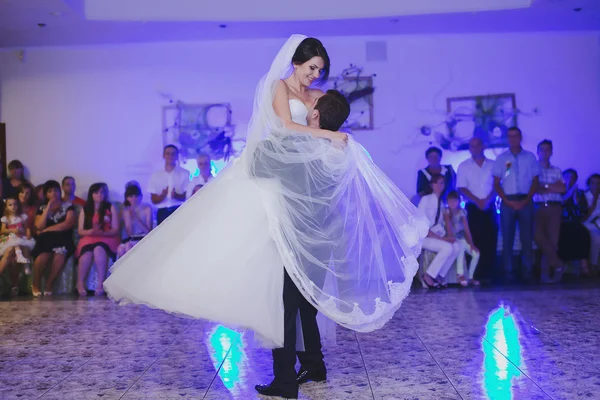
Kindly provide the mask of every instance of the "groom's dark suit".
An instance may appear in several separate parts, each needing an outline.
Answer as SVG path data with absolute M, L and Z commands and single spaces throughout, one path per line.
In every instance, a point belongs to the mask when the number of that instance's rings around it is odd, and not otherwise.
M 283 292 L 284 312 L 284 347 L 273 350 L 274 385 L 286 390 L 297 390 L 298 386 L 295 366 L 297 357 L 300 362 L 302 369 L 314 374 L 325 375 L 326 371 L 323 356 L 319 329 L 317 323 L 317 309 L 309 303 L 290 277 L 287 271 L 284 271 L 284 288 Z M 296 322 L 299 313 L 305 350 L 296 352 L 297 332 Z
M 316 319 L 317 309 L 304 297 L 309 295 L 300 291 L 286 269 L 284 269 L 284 286 L 283 291 L 284 313 L 284 347 L 273 350 L 274 386 L 291 395 L 297 393 L 298 387 L 295 365 L 297 356 L 302 367 L 301 373 L 305 371 L 312 377 L 325 377 L 326 371 L 323 356 L 319 330 Z M 277 153 L 284 152 L 286 156 L 294 153 L 297 145 L 302 146 L 305 140 L 315 140 L 302 135 L 292 135 L 274 143 L 269 140 L 261 142 L 255 152 L 252 173 L 255 177 L 278 179 L 289 196 L 285 196 L 286 206 L 296 210 L 306 208 L 311 210 L 310 224 L 303 221 L 291 221 L 300 233 L 310 225 L 313 229 L 324 223 L 330 211 L 328 205 L 316 204 L 304 199 L 310 196 L 312 191 L 318 190 L 322 192 L 324 188 L 316 188 L 310 175 L 311 163 L 321 163 L 317 160 L 307 163 L 282 162 Z M 332 249 L 327 245 L 320 247 L 311 245 L 312 256 L 323 262 L 328 261 Z M 305 351 L 296 351 L 298 314 L 300 318 Z M 319 287 L 323 287 L 326 272 L 324 269 L 321 277 L 311 276 L 311 280 Z M 283 145 L 280 149 L 279 144 Z

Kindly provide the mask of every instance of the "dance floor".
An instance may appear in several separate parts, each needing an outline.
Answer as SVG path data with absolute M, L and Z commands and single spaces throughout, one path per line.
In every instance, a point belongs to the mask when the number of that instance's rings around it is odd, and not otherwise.
M 329 373 L 327 382 L 306 384 L 301 387 L 300 398 L 329 400 L 382 399 L 558 399 L 598 398 L 600 386 L 600 290 L 595 286 L 566 286 L 562 287 L 501 290 L 463 290 L 455 289 L 434 293 L 419 291 L 412 293 L 394 319 L 381 330 L 367 334 L 359 334 L 340 328 L 337 333 L 337 344 L 324 348 Z M 117 306 L 107 299 L 57 297 L 0 302 L 0 399 L 244 399 L 261 398 L 253 390 L 255 384 L 269 382 L 272 376 L 270 351 L 248 346 L 246 335 L 203 321 L 182 319 L 140 306 Z

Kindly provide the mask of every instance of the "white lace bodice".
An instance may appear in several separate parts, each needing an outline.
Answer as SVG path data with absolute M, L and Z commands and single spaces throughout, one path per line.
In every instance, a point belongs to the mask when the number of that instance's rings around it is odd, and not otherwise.
M 304 103 L 297 99 L 290 99 L 289 102 L 290 111 L 293 122 L 303 125 L 307 126 L 307 120 L 308 110 Z

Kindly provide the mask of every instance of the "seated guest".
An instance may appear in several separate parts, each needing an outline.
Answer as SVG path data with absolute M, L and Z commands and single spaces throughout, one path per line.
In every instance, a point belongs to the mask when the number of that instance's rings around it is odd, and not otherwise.
M 200 184 L 199 184 L 194 187 L 191 195 L 193 195 L 199 191 L 204 185 Z
M 60 185 L 57 181 L 51 180 L 44 183 L 43 190 L 47 203 L 39 208 L 37 212 L 35 224 L 38 234 L 32 256 L 35 258 L 33 272 L 32 294 L 36 297 L 41 296 L 40 287 L 42 274 L 48 265 L 52 265 L 46 285 L 44 295 L 48 296 L 52 295 L 52 288 L 55 280 L 59 275 L 68 259 L 73 253 L 75 249 L 73 238 L 73 229 L 76 223 L 75 211 L 72 205 L 61 200 L 61 190 Z
M 589 206 L 587 215 L 584 219 L 586 228 L 590 231 L 591 239 L 590 261 L 595 270 L 598 266 L 598 261 L 600 254 L 600 208 L 598 203 L 598 199 L 600 194 L 600 174 L 593 174 L 587 179 L 588 190 L 585 194 L 587 202 Z
M 12 297 L 18 295 L 18 285 L 20 268 L 17 264 L 26 264 L 26 274 L 30 275 L 29 262 L 29 252 L 36 242 L 31 237 L 31 231 L 26 227 L 27 217 L 22 211 L 22 207 L 17 197 L 9 197 L 6 201 L 4 215 L 1 220 L 0 250 L 0 254 L 3 258 L 1 262 L 8 265 L 12 287 L 11 292 Z M 8 268 L 3 266 L 2 269 Z
M 33 197 L 33 201 L 34 205 L 38 208 L 45 204 L 46 204 L 46 197 L 44 193 L 44 185 L 42 184 L 43 185 L 39 185 L 34 188 Z
M 35 242 L 32 238 L 31 231 L 27 225 L 28 216 L 23 213 L 22 207 L 18 197 L 9 197 L 5 202 L 5 209 L 3 217 L 1 219 L 0 254 L 2 254 L 6 251 L 15 251 L 17 263 L 24 264 L 29 264 L 29 256 L 30 250 L 34 247 Z
M 187 187 L 186 195 L 188 199 L 189 198 L 198 191 L 196 189 L 198 186 L 203 187 L 207 182 L 213 178 L 212 172 L 211 161 L 210 156 L 204 153 L 200 153 L 197 157 L 197 162 L 199 173 L 199 175 L 192 178 Z
M 165 161 L 164 168 L 152 174 L 150 179 L 149 190 L 152 202 L 157 208 L 157 223 L 159 224 L 171 215 L 186 199 L 186 191 L 189 180 L 189 172 L 178 165 L 179 156 L 179 152 L 177 147 L 173 145 L 166 145 L 163 150 L 163 157 Z
M 3 198 L 13 197 L 17 197 L 20 185 L 27 181 L 24 177 L 24 167 L 20 160 L 12 160 L 8 165 L 8 169 L 9 181 L 10 185 L 8 185 L 7 189 L 3 194 Z
M 4 163 L 0 162 L 0 174 L 1 178 L 0 191 L 0 197 L 1 199 L 5 199 L 9 193 L 11 189 L 10 190 L 11 183 L 10 185 L 10 180 L 8 177 L 4 176 L 4 171 L 3 164 Z M 1 201 L 0 205 L 2 205 Z M 0 211 L 4 211 L 2 210 L 4 209 L 0 210 Z
M 5 250 L 0 256 L 0 276 L 2 276 L 4 272 L 8 270 L 8 275 L 11 285 L 11 289 L 10 296 L 15 297 L 19 295 L 18 285 L 21 267 L 17 262 L 16 258 L 16 254 L 14 248 Z
M 76 189 L 76 183 L 74 178 L 70 176 L 65 176 L 62 181 L 63 199 L 64 202 L 70 203 L 77 207 L 84 207 L 86 203 L 85 200 L 75 195 Z
M 19 187 L 18 197 L 22 207 L 23 213 L 27 215 L 27 228 L 31 231 L 33 236 L 37 235 L 36 234 L 35 229 L 35 217 L 38 207 L 34 206 L 33 198 L 34 188 L 32 184 L 26 181 Z
M 581 263 L 581 271 L 583 276 L 593 276 L 594 274 L 589 265 L 591 242 L 590 233 L 583 224 L 583 218 L 588 214 L 588 206 L 585 194 L 577 185 L 578 175 L 574 169 L 568 169 L 563 172 L 563 179 L 566 185 L 566 192 L 563 196 L 562 215 L 561 227 L 559 239 L 559 256 L 562 261 L 572 261 L 579 260 Z
M 125 191 L 125 199 L 124 204 L 123 217 L 127 238 L 119 246 L 117 252 L 117 258 L 121 257 L 137 243 L 147 234 L 152 230 L 152 209 L 150 205 L 146 203 L 142 203 L 142 193 L 138 183 L 134 181 L 127 183 Z
M 430 181 L 433 175 L 441 175 L 444 179 L 444 184 L 445 188 L 441 198 L 445 200 L 448 191 L 455 190 L 456 175 L 451 165 L 441 165 L 442 151 L 436 147 L 431 147 L 426 150 L 425 155 L 429 166 L 419 170 L 417 180 L 417 190 L 418 196 L 422 198 L 424 196 L 432 193 L 430 183 Z
M 85 280 L 93 261 L 98 275 L 98 284 L 95 292 L 95 296 L 102 296 L 104 292 L 102 284 L 106 278 L 109 257 L 113 260 L 116 258 L 116 252 L 120 242 L 119 233 L 120 235 L 119 215 L 114 205 L 106 201 L 106 183 L 95 183 L 90 187 L 86 204 L 80 212 L 79 217 L 78 231 L 80 238 L 77 248 L 76 254 L 78 261 L 77 292 L 81 296 L 86 296 Z
M 422 248 L 437 253 L 424 275 L 423 280 L 429 288 L 438 288 L 441 286 L 445 286 L 444 279 L 447 273 L 456 259 L 461 248 L 455 237 L 451 236 L 444 227 L 450 225 L 449 214 L 443 212 L 442 198 L 441 197 L 444 191 L 444 177 L 441 175 L 433 175 L 431 179 L 432 194 L 426 195 L 421 198 L 418 207 L 425 214 L 429 221 L 430 225 L 429 233 L 423 241 Z
M 5 199 L 18 196 L 18 192 L 19 186 L 23 183 L 28 181 L 24 177 L 24 168 L 22 163 L 18 160 L 12 160 L 8 165 L 8 178 L 2 178 L 2 183 L 0 186 L 0 198 Z M 3 214 L 4 210 L 4 203 L 0 202 L 0 214 Z
M 107 184 L 106 183 L 102 183 L 102 188 L 104 192 L 105 197 L 105 201 L 110 201 L 109 193 L 109 189 Z
M 448 233 L 456 238 L 457 242 L 460 246 L 460 250 L 457 257 L 457 278 L 460 285 L 466 287 L 469 283 L 475 286 L 479 286 L 480 282 L 474 279 L 474 275 L 480 258 L 480 253 L 478 249 L 475 245 L 470 231 L 467 219 L 467 212 L 461 206 L 460 194 L 456 191 L 450 191 L 448 194 L 448 207 L 446 211 L 449 215 L 449 220 L 451 224 L 447 226 Z M 467 278 L 465 278 L 465 254 L 469 254 L 471 257 L 467 272 Z

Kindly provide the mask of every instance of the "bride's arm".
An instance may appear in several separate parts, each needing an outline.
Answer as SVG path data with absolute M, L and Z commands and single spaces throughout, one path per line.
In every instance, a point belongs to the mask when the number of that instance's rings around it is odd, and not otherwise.
M 273 102 L 273 107 L 275 112 L 283 121 L 285 128 L 298 132 L 309 134 L 318 138 L 329 138 L 333 132 L 321 129 L 309 127 L 295 122 L 292 119 L 289 104 L 289 96 L 284 82 L 280 80 L 277 82 Z

